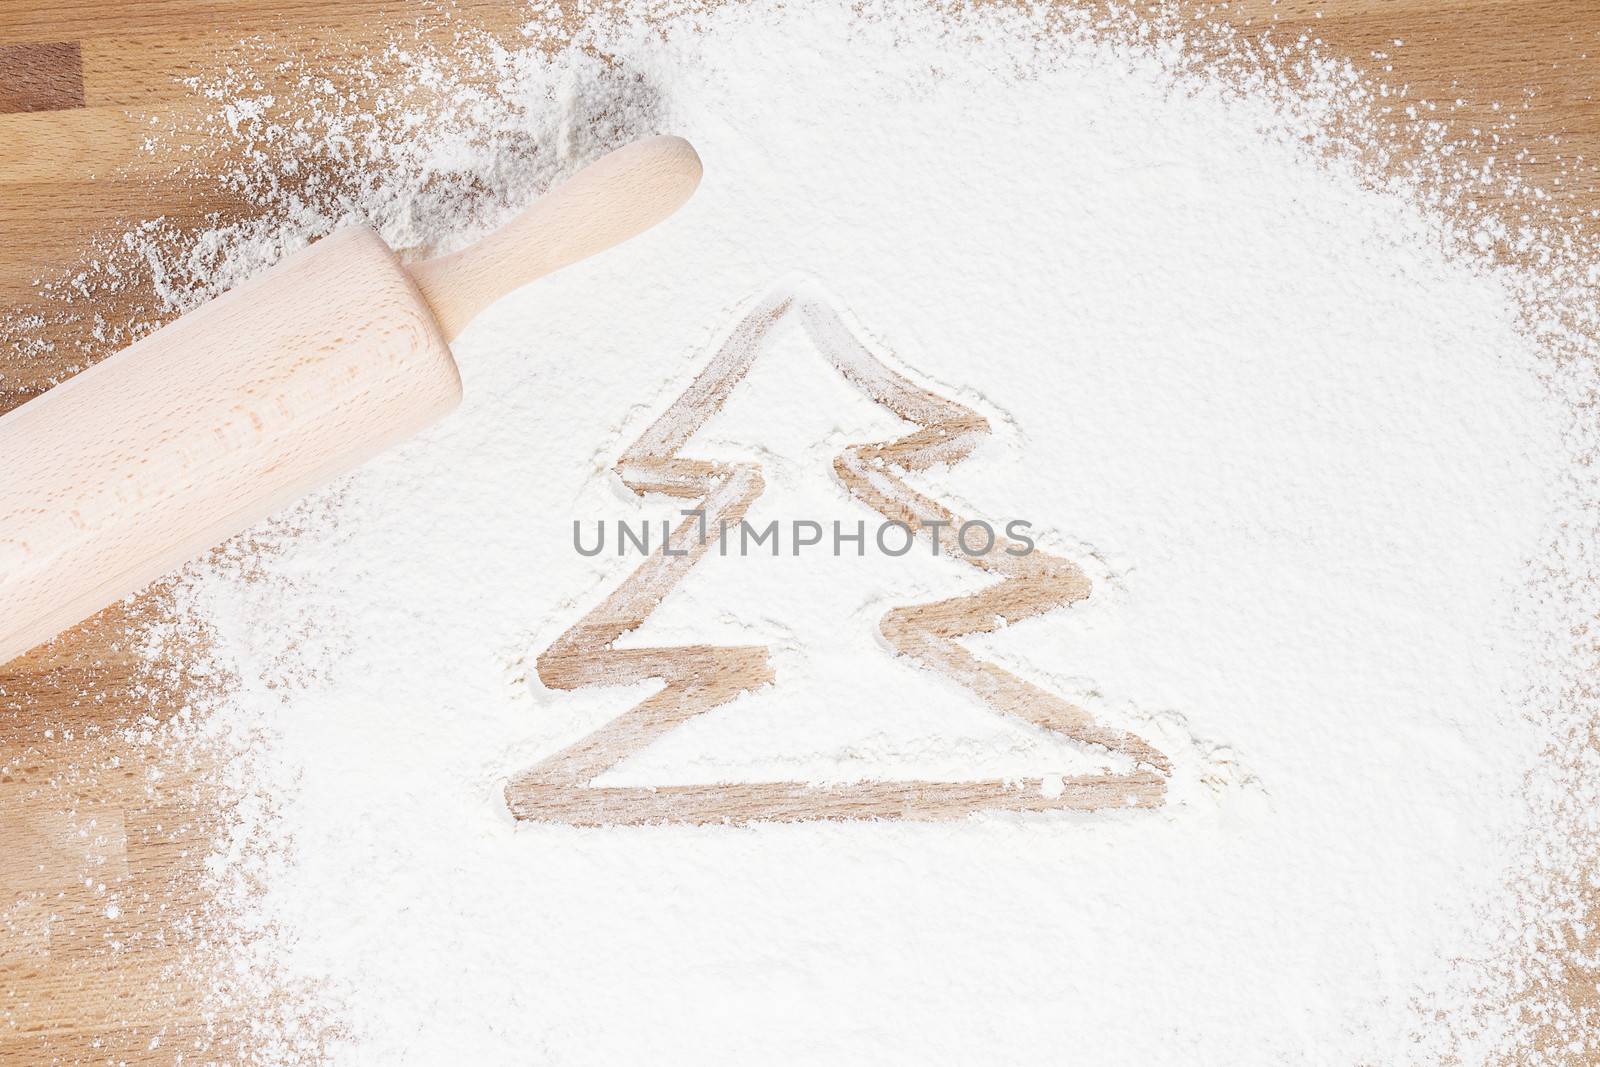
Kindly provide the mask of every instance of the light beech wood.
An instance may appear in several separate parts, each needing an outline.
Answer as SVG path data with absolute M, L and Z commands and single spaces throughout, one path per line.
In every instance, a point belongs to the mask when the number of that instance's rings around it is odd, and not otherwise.
M 679 138 L 657 137 L 615 151 L 571 178 L 501 230 L 467 249 L 405 269 L 375 231 L 358 227 L 338 232 L 0 419 L 0 664 L 128 595 L 432 422 L 458 403 L 461 383 L 447 343 L 478 311 L 507 292 L 641 231 L 670 214 L 688 197 L 701 175 L 694 149 Z
M 0 419 L 0 590 L 0 660 L 7 660 L 131 593 L 448 411 L 460 397 L 459 379 L 445 341 L 397 260 L 373 230 L 354 228 L 335 234 Z
M 542 198 L 507 225 L 467 249 L 414 265 L 410 270 L 446 338 L 452 340 L 479 311 L 507 293 L 538 278 L 612 246 L 652 226 L 676 210 L 691 195 L 701 176 L 701 162 L 691 146 L 680 138 L 664 136 L 647 139 L 609 153 Z

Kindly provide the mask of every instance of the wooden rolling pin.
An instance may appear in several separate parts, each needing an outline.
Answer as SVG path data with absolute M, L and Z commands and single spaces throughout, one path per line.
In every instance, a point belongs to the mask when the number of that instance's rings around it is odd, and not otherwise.
M 617 150 L 578 173 L 499 231 L 463 251 L 405 267 L 370 227 L 343 229 L 0 418 L 0 665 L 149 583 L 434 421 L 459 403 L 462 386 L 447 343 L 486 305 L 528 282 L 622 241 L 668 216 L 692 194 L 702 169 L 692 146 L 677 137 L 655 137 Z

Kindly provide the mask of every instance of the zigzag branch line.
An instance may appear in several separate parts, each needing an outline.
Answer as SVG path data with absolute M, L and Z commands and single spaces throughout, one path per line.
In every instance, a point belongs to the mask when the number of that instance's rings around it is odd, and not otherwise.
M 957 640 L 1075 603 L 1089 595 L 1090 581 L 1077 565 L 1043 552 L 1010 555 L 1003 537 L 988 554 L 969 556 L 957 545 L 956 532 L 966 520 L 906 484 L 902 475 L 964 459 L 990 428 L 973 410 L 915 386 L 868 351 L 825 298 L 784 287 L 770 294 L 742 320 L 695 382 L 623 454 L 616 469 L 630 489 L 693 501 L 705 516 L 689 516 L 672 531 L 667 543 L 537 658 L 539 678 L 552 689 L 661 680 L 663 690 L 514 778 L 505 792 L 516 817 L 585 826 L 877 818 L 934 820 L 960 818 L 981 810 L 1090 810 L 1156 807 L 1163 801 L 1170 765 L 1166 757 L 1136 735 L 1100 724 L 1090 713 L 965 650 Z M 617 649 L 614 642 L 638 627 L 714 543 L 702 532 L 736 526 L 765 487 L 759 464 L 680 458 L 687 441 L 722 405 L 759 355 L 772 329 L 790 313 L 797 313 L 816 346 L 850 384 L 918 429 L 892 441 L 848 446 L 834 461 L 835 471 L 850 494 L 883 516 L 940 539 L 940 550 L 1002 578 L 977 593 L 889 610 L 880 621 L 880 632 L 898 652 L 964 686 L 999 712 L 1133 760 L 1133 771 L 1069 776 L 1047 787 L 1045 779 L 949 781 L 868 780 L 841 784 L 770 782 L 642 787 L 592 786 L 590 781 L 681 723 L 774 680 L 766 646 L 689 646 Z

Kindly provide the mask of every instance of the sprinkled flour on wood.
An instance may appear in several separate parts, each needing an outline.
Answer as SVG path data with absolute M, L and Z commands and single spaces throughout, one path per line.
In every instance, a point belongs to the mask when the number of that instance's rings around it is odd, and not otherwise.
M 1483 1062 L 1586 1037 L 1580 1010 L 1551 987 L 1549 945 L 1590 946 L 1582 884 L 1593 848 L 1571 835 L 1596 782 L 1580 753 L 1591 708 L 1574 686 L 1594 653 L 1573 627 L 1594 615 L 1590 438 L 1574 414 L 1591 393 L 1594 276 L 1580 250 L 1477 211 L 1467 179 L 1426 146 L 1410 168 L 1358 162 L 1350 140 L 1382 110 L 1362 80 L 1297 43 L 1213 64 L 1158 28 L 870 5 L 750 3 L 644 24 L 600 19 L 557 52 L 475 47 L 467 78 L 443 55 L 407 57 L 441 112 L 383 100 L 294 130 L 244 86 L 203 87 L 257 160 L 230 178 L 260 195 L 262 216 L 186 245 L 135 235 L 172 306 L 188 306 L 351 217 L 371 218 L 399 248 L 460 245 L 608 145 L 656 131 L 686 135 L 705 159 L 705 183 L 682 213 L 646 236 L 512 296 L 483 315 L 455 344 L 467 401 L 443 423 L 185 573 L 152 647 L 194 642 L 217 686 L 155 743 L 217 746 L 239 806 L 232 841 L 212 859 L 217 911 L 229 925 L 216 1011 L 252 1010 L 261 1059 L 380 1063 L 766 1062 L 1204 1064 Z M 1089 598 L 965 642 L 971 651 L 1150 744 L 1172 761 L 1164 801 L 1150 810 L 987 814 L 939 823 L 826 822 L 586 829 L 513 820 L 501 795 L 508 779 L 638 703 L 658 685 L 546 689 L 535 657 L 629 576 L 639 559 L 574 551 L 572 523 L 677 521 L 680 500 L 630 492 L 612 468 L 768 294 L 803 290 L 917 386 L 981 415 L 990 432 L 961 461 L 914 473 L 914 487 L 967 513 L 1030 520 L 1041 549 L 1083 569 Z M 995 714 L 964 687 L 897 654 L 876 632 L 889 608 L 974 592 L 993 578 L 920 550 L 713 558 L 696 567 L 623 645 L 765 645 L 776 679 L 696 718 L 606 773 L 615 785 L 994 776 L 1047 781 L 1114 762 L 1105 753 Z M 812 334 L 779 324 L 765 353 L 684 454 L 762 466 L 764 519 L 875 520 L 829 467 L 844 446 L 904 434 L 908 425 L 840 380 Z M 287 192 L 267 178 L 327 150 L 357 161 L 344 185 Z

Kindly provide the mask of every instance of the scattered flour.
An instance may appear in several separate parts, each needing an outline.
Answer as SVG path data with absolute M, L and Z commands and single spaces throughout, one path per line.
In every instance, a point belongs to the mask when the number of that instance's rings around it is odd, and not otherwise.
M 232 179 L 258 183 L 263 215 L 188 245 L 138 238 L 172 307 L 188 306 L 350 217 L 369 218 L 409 251 L 462 242 L 607 145 L 659 130 L 686 135 L 704 156 L 706 181 L 684 212 L 647 236 L 517 294 L 484 314 L 455 345 L 468 397 L 458 414 L 184 574 L 177 616 L 152 642 L 206 638 L 209 672 L 231 681 L 164 743 L 218 742 L 240 810 L 234 843 L 214 858 L 218 905 L 233 923 L 227 1009 L 272 1001 L 254 1037 L 262 1059 L 432 1063 L 784 1062 L 1198 1064 L 1481 1062 L 1586 1039 L 1581 1009 L 1551 983 L 1549 946 L 1584 947 L 1589 846 L 1568 836 L 1594 793 L 1576 622 L 1594 614 L 1590 445 L 1574 414 L 1591 394 L 1594 274 L 1542 229 L 1496 226 L 1436 151 L 1402 167 L 1345 150 L 1384 110 L 1365 83 L 1298 41 L 1218 58 L 1134 19 L 1094 29 L 1052 16 L 828 3 L 754 3 L 643 23 L 601 18 L 555 53 L 474 45 L 474 82 L 419 51 L 412 81 L 447 102 L 443 119 L 388 100 L 297 131 L 244 86 L 214 86 L 221 122 L 257 153 Z M 677 501 L 627 494 L 609 468 L 757 299 L 805 274 L 910 375 L 984 413 L 995 432 L 967 461 L 925 475 L 928 490 L 985 515 L 1024 517 L 1095 581 L 1091 599 L 972 643 L 988 657 L 1158 744 L 1176 763 L 1172 799 L 1155 813 L 979 817 L 966 822 L 585 830 L 513 822 L 500 798 L 506 777 L 631 705 L 647 690 L 545 691 L 531 659 L 637 562 L 573 551 L 572 520 L 675 518 Z M 1060 770 L 1082 752 L 985 715 L 962 691 L 889 656 L 871 633 L 884 609 L 981 585 L 968 567 L 919 555 L 711 560 L 629 641 L 771 645 L 779 681 L 697 720 L 612 773 L 632 783 Z M 795 330 L 695 441 L 696 454 L 762 460 L 772 517 L 871 518 L 831 479 L 826 457 L 897 424 L 841 383 Z M 284 189 L 276 177 L 334 149 L 360 163 L 338 187 Z

